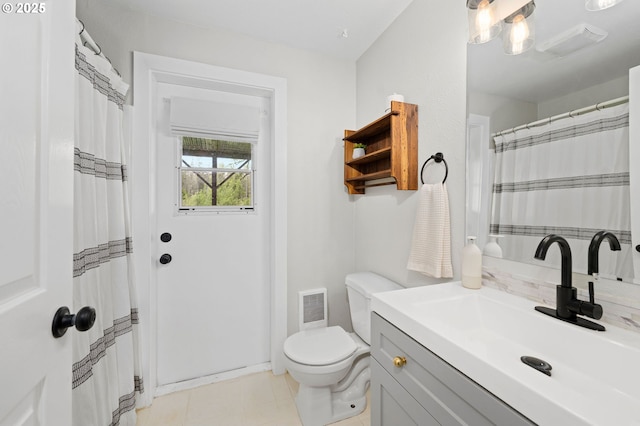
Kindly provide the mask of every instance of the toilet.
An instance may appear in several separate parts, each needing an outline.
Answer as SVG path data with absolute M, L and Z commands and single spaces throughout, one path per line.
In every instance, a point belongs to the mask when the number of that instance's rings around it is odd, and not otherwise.
M 320 426 L 339 421 L 360 414 L 366 407 L 366 392 L 369 386 L 370 378 L 369 358 L 371 337 L 370 310 L 371 295 L 378 292 L 402 289 L 400 285 L 372 272 L 360 272 L 347 275 L 345 280 L 352 322 L 355 333 L 348 333 L 342 328 L 338 326 L 325 327 L 303 330 L 288 337 L 284 344 L 285 364 L 290 375 L 300 384 L 296 402 L 298 412 L 304 426 Z

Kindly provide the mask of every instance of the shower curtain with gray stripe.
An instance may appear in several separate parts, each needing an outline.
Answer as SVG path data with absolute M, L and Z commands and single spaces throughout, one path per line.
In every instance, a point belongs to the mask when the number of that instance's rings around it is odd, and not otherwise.
M 587 272 L 587 253 L 591 238 L 600 230 L 609 230 L 619 238 L 623 252 L 600 251 L 600 274 L 629 279 L 634 276 L 631 243 L 629 157 L 629 104 L 613 107 L 559 120 L 542 126 L 525 129 L 495 137 L 496 151 L 496 165 L 493 192 L 493 211 L 490 228 L 490 233 L 504 236 L 500 241 L 505 258 L 531 263 L 538 243 L 547 234 L 557 234 L 566 238 L 572 249 L 574 271 Z M 545 261 L 545 266 L 560 266 L 559 251 L 555 250 Z
M 73 305 L 75 311 L 86 305 L 96 308 L 97 317 L 93 328 L 85 332 L 73 332 L 73 379 L 72 386 L 73 424 L 77 426 L 136 425 L 135 409 L 136 395 L 143 390 L 138 351 L 138 318 L 131 259 L 132 247 L 127 187 L 127 134 L 124 130 L 125 122 L 124 101 L 128 86 L 111 68 L 109 62 L 83 46 L 78 40 L 76 46 L 76 116 L 74 176 L 74 214 Z

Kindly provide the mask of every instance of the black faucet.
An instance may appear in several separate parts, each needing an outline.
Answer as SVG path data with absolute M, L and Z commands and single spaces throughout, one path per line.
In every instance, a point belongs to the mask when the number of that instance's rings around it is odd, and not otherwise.
M 576 299 L 569 301 L 569 309 L 579 315 L 584 315 L 596 319 L 600 319 L 603 313 L 602 306 L 595 303 L 594 296 L 594 282 L 597 278 L 599 269 L 599 250 L 600 246 L 604 240 L 608 240 L 611 251 L 620 251 L 621 249 L 619 241 L 613 233 L 604 230 L 596 233 L 592 238 L 588 251 L 588 275 L 593 278 L 588 282 L 589 302 Z
M 620 251 L 621 247 L 618 238 L 612 233 L 604 230 L 596 233 L 593 237 L 590 244 L 588 252 L 588 275 L 593 276 L 595 280 L 599 271 L 599 257 L 598 257 L 600 245 L 605 239 L 609 241 L 609 246 L 612 251 Z
M 577 298 L 577 289 L 572 286 L 572 263 L 571 250 L 569 244 L 563 237 L 553 234 L 546 236 L 539 244 L 536 250 L 534 258 L 544 260 L 550 246 L 554 243 L 558 243 L 561 253 L 561 285 L 557 286 L 556 295 L 556 309 L 540 306 L 535 307 L 536 310 L 552 317 L 584 327 L 595 330 L 602 331 L 606 329 L 601 325 L 577 316 L 578 315 L 585 315 L 598 320 L 602 315 L 602 306 L 593 303 L 593 292 L 591 292 L 590 302 L 582 301 Z M 601 238 L 598 243 L 599 246 Z
M 588 275 L 593 279 L 588 282 L 589 299 L 589 303 L 581 302 L 578 307 L 580 315 L 585 308 L 588 312 L 583 314 L 599 320 L 602 316 L 602 307 L 594 302 L 594 282 L 597 280 L 599 271 L 599 250 L 601 243 L 605 240 L 609 240 L 609 246 L 612 251 L 620 251 L 621 247 L 618 238 L 612 233 L 604 230 L 596 233 L 592 239 L 588 251 Z M 590 307 L 594 307 L 595 309 L 590 316 L 589 311 Z
M 556 316 L 560 318 L 567 319 L 575 318 L 576 314 L 569 311 L 568 305 L 571 300 L 577 298 L 577 291 L 572 285 L 572 259 L 570 246 L 564 238 L 554 234 L 546 236 L 539 244 L 536 250 L 534 257 L 540 260 L 544 260 L 550 246 L 554 243 L 558 243 L 561 254 L 561 285 L 557 286 L 556 311 Z

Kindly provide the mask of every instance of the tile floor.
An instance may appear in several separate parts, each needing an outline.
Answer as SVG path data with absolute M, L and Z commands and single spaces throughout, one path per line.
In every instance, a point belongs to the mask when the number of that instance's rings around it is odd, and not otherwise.
M 137 426 L 294 426 L 301 425 L 297 412 L 294 400 L 299 385 L 288 374 L 275 376 L 269 371 L 200 387 L 159 397 L 154 400 L 151 406 L 138 411 Z M 368 404 L 366 410 L 360 415 L 332 424 L 336 426 L 370 426 L 370 412 Z

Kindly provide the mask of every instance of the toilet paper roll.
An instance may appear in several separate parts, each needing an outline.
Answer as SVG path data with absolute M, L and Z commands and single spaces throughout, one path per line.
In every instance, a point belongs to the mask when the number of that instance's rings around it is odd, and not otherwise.
M 394 92 L 393 94 L 388 96 L 387 98 L 386 105 L 386 110 L 384 111 L 389 112 L 390 110 L 391 102 L 393 101 L 404 102 L 404 96 L 400 94 L 398 94 Z

